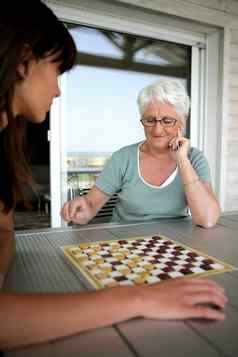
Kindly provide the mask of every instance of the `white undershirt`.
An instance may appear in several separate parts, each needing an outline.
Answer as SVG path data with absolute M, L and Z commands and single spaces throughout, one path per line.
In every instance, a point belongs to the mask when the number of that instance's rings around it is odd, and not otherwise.
M 150 187 L 157 188 L 163 188 L 167 186 L 174 180 L 176 176 L 178 171 L 178 169 L 177 165 L 175 169 L 168 178 L 160 185 L 153 185 L 145 181 L 145 180 L 141 174 L 140 167 L 140 148 L 143 143 L 139 144 L 141 145 L 138 145 L 137 153 L 138 169 L 138 174 L 140 178 L 143 182 L 145 184 Z

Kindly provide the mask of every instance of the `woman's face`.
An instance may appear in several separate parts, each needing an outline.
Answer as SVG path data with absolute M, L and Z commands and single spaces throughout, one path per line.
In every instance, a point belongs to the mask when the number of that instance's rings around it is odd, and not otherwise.
M 147 144 L 148 144 L 155 149 L 163 150 L 169 150 L 169 144 L 172 138 L 178 135 L 178 130 L 180 130 L 184 127 L 182 118 L 178 116 L 177 112 L 175 110 L 174 106 L 168 103 L 159 103 L 151 102 L 146 108 L 144 112 L 143 118 L 152 118 L 161 119 L 165 117 L 173 118 L 177 120 L 174 126 L 168 127 L 164 127 L 161 123 L 157 121 L 155 125 L 150 127 L 144 125 L 144 130 L 146 138 Z
M 13 100 L 13 111 L 14 115 L 20 115 L 32 122 L 39 123 L 44 120 L 48 111 L 49 111 L 54 98 L 60 95 L 60 92 L 58 84 L 59 68 L 59 63 L 53 62 L 51 57 L 50 57 L 36 61 L 37 60 L 31 60 L 27 67 L 22 64 L 19 65 L 18 72 L 22 79 L 15 84 Z

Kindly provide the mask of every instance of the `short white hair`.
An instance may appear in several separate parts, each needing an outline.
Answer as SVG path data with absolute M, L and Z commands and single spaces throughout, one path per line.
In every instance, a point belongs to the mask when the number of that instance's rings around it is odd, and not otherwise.
M 160 103 L 168 103 L 173 105 L 178 115 L 182 116 L 185 120 L 187 118 L 189 113 L 190 103 L 189 97 L 185 88 L 181 81 L 177 80 L 164 79 L 157 81 L 146 87 L 141 90 L 138 95 L 137 102 L 139 107 L 140 115 L 143 116 L 147 106 L 153 102 Z

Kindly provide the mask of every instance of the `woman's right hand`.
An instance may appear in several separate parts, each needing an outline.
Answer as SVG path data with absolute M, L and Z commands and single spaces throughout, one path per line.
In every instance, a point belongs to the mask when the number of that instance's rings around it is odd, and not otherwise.
M 140 291 L 139 315 L 147 318 L 172 319 L 205 318 L 205 319 L 222 320 L 225 318 L 224 309 L 228 301 L 227 297 L 224 294 L 224 289 L 213 281 L 206 278 L 192 277 L 194 278 L 178 278 L 169 280 L 162 283 L 139 287 Z
M 61 217 L 68 222 L 72 221 L 77 224 L 83 225 L 88 223 L 92 218 L 96 216 L 97 213 L 110 198 L 110 196 L 106 194 L 99 189 L 94 185 L 86 195 L 80 196 L 72 200 L 65 203 L 61 211 Z
M 65 221 L 69 222 L 71 221 L 77 224 L 83 225 L 88 223 L 91 218 L 93 217 L 92 208 L 86 197 L 82 196 L 81 196 L 67 202 L 63 206 L 61 211 L 61 215 Z

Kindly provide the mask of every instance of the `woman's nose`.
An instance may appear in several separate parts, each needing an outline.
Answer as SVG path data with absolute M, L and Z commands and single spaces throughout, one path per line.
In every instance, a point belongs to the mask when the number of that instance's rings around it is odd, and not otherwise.
M 160 121 L 157 120 L 153 128 L 155 130 L 153 131 L 160 132 L 164 130 L 164 129 L 160 122 Z
M 56 86 L 55 97 L 59 97 L 61 95 L 61 91 L 59 87 L 59 85 Z

